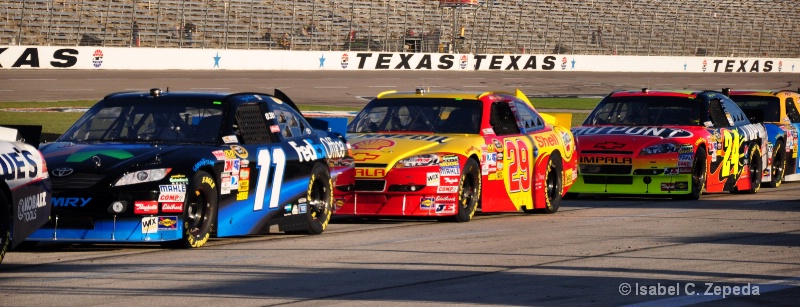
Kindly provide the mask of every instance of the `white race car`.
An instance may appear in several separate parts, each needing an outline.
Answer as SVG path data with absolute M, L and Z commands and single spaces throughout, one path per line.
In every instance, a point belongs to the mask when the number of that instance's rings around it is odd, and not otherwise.
M 51 184 L 45 162 L 41 154 L 36 147 L 26 143 L 19 136 L 18 129 L 0 127 L 0 177 L 4 180 L 0 180 L 0 261 L 1 263 L 7 250 L 15 247 L 37 229 L 48 221 L 51 209 Z M 38 145 L 38 137 L 35 141 Z

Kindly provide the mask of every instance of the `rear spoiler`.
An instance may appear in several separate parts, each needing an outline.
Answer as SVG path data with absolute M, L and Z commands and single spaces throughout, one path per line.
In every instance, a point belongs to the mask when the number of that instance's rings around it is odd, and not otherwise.
M 0 140 L 14 142 L 21 142 L 29 144 L 38 149 L 42 132 L 42 125 L 3 125 L 0 128 Z
M 542 117 L 546 123 L 556 126 L 560 126 L 568 129 L 573 126 L 571 122 L 572 120 L 572 113 L 539 113 Z

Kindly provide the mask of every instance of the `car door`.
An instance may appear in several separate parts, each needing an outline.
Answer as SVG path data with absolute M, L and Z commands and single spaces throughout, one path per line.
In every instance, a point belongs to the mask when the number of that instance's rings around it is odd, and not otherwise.
M 532 206 L 532 185 L 534 178 L 533 164 L 536 151 L 532 134 L 540 130 L 532 126 L 528 126 L 520 121 L 519 106 L 522 102 L 510 99 L 491 102 L 489 123 L 500 141 L 502 148 L 502 157 L 497 157 L 497 172 L 502 173 L 504 188 L 514 208 L 509 207 L 504 210 L 518 210 L 522 206 Z M 529 124 L 537 120 L 529 117 Z

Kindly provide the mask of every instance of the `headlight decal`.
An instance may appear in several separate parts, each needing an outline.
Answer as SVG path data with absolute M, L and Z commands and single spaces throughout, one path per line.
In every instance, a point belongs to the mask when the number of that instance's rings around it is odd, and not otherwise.
M 140 183 L 158 181 L 166 177 L 171 170 L 171 168 L 162 168 L 160 169 L 155 169 L 143 170 L 131 172 L 125 174 L 114 183 L 113 186 L 121 186 Z

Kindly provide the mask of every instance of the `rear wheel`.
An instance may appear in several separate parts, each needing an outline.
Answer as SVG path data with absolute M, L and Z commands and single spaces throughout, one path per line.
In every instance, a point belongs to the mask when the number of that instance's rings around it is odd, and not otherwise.
M 457 222 L 470 222 L 476 211 L 480 197 L 481 187 L 480 169 L 478 163 L 474 160 L 468 158 L 462 170 L 458 191 L 458 202 L 456 208 L 456 215 L 448 219 L 449 220 Z
M 10 202 L 4 192 L 0 189 L 0 264 L 4 258 L 6 252 L 10 246 L 11 232 L 11 224 L 12 220 L 11 213 L 11 206 Z
M 184 210 L 184 233 L 181 241 L 182 247 L 191 248 L 195 248 L 202 247 L 208 240 L 213 230 L 217 212 L 218 196 L 216 189 L 212 184 L 216 185 L 214 179 L 209 173 L 202 171 L 198 171 L 195 175 L 191 183 L 191 187 Z
M 786 153 L 784 145 L 782 141 L 778 141 L 774 147 L 774 151 L 772 157 L 771 180 L 770 182 L 764 182 L 763 184 L 768 187 L 779 187 L 782 183 L 785 172 L 786 158 Z
M 759 189 L 761 184 L 762 174 L 762 158 L 760 154 L 760 150 L 756 147 L 753 147 L 750 152 L 748 159 L 748 172 L 750 185 L 750 189 L 740 190 L 734 188 L 730 193 L 743 194 L 753 194 L 757 193 Z
M 541 209 L 527 209 L 523 207 L 523 211 L 527 213 L 541 212 L 549 214 L 557 212 L 563 197 L 562 161 L 559 155 L 551 155 L 547 165 L 547 168 L 545 176 L 545 191 L 546 195 L 545 200 L 546 201 L 545 208 Z
M 311 234 L 321 234 L 326 228 L 330 220 L 333 208 L 333 197 L 332 180 L 327 168 L 320 164 L 316 164 L 313 169 L 307 192 L 307 208 L 306 215 L 308 219 L 309 228 L 307 232 Z

